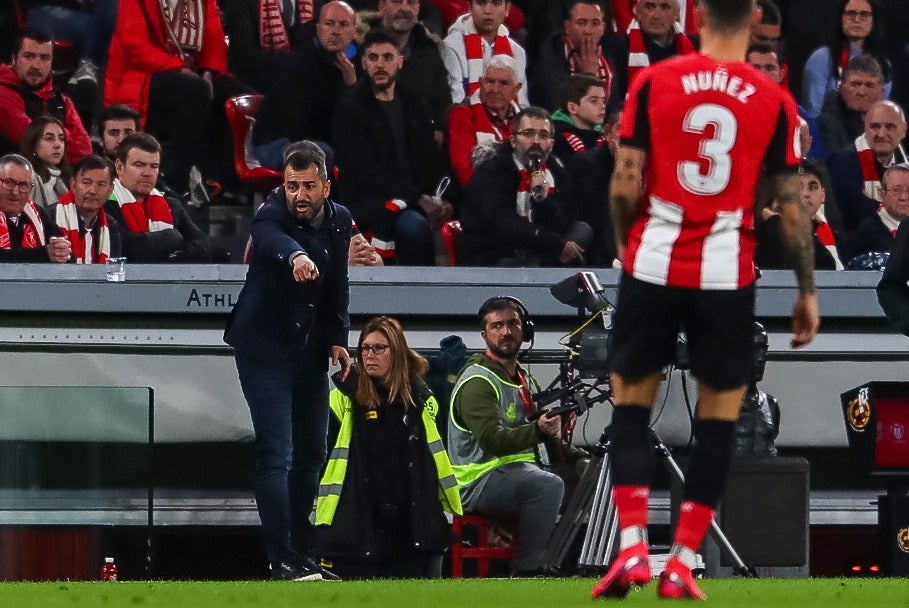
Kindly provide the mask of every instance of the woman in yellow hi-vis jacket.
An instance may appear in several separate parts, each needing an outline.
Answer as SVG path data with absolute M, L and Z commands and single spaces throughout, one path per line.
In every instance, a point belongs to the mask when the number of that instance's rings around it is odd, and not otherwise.
M 343 578 L 408 578 L 441 576 L 441 556 L 450 545 L 453 537 L 443 511 L 459 515 L 462 511 L 458 487 L 445 449 L 434 422 L 439 404 L 421 377 L 427 369 L 427 360 L 409 348 L 399 322 L 385 315 L 367 321 L 358 340 L 357 363 L 345 381 L 334 378 L 336 386 L 330 394 L 330 419 L 329 438 L 336 438 L 320 484 L 316 515 L 318 554 L 323 557 L 323 563 Z

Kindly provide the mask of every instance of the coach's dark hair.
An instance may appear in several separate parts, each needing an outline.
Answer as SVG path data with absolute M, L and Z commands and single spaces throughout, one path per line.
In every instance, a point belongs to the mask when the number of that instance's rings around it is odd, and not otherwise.
M 98 114 L 97 123 L 100 134 L 105 130 L 107 122 L 113 120 L 133 120 L 135 123 L 135 130 L 139 131 L 140 121 L 140 114 L 136 110 L 129 106 L 124 104 L 112 104 L 103 108 Z
M 74 179 L 84 172 L 98 170 L 106 170 L 111 180 L 115 178 L 115 172 L 112 163 L 107 159 L 97 155 L 93 154 L 84 157 L 77 162 L 73 167 L 72 174 Z
M 390 44 L 400 51 L 399 42 L 391 30 L 381 26 L 372 29 L 366 34 L 363 40 L 362 47 L 364 55 L 367 48 L 374 45 L 387 43 Z
M 755 7 L 754 0 L 698 0 L 706 12 L 707 19 L 711 27 L 719 31 L 725 31 L 736 30 L 747 24 Z
M 54 41 L 52 33 L 46 28 L 37 24 L 30 24 L 24 26 L 17 31 L 14 41 L 12 56 L 16 56 L 21 51 L 23 40 L 28 39 L 33 40 L 38 43 L 42 44 Z
M 512 133 L 514 134 L 519 126 L 522 118 L 527 117 L 538 118 L 546 120 L 552 125 L 552 118 L 550 113 L 543 108 L 535 106 L 531 106 L 521 109 L 512 119 Z
M 328 180 L 325 154 L 321 147 L 317 144 L 308 140 L 303 140 L 291 144 L 285 154 L 284 169 L 290 168 L 295 171 L 305 170 L 311 166 L 315 166 L 319 177 L 323 182 Z
M 590 74 L 581 73 L 569 75 L 565 81 L 563 89 L 563 108 L 567 108 L 567 103 L 572 102 L 578 104 L 591 88 L 596 87 L 602 88 L 605 93 L 606 85 L 604 81 Z
M 116 159 L 125 163 L 128 156 L 129 151 L 135 148 L 147 153 L 156 153 L 160 154 L 162 149 L 160 143 L 151 135 L 147 133 L 138 131 L 129 134 L 123 139 L 117 147 L 116 154 Z

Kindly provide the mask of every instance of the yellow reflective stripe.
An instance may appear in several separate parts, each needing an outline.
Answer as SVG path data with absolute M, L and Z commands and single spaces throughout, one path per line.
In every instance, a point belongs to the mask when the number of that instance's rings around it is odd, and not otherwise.
M 352 401 L 338 389 L 334 388 L 330 393 L 329 404 L 331 410 L 339 419 L 341 424 L 336 442 L 320 483 L 316 511 L 316 525 L 330 525 L 333 520 L 339 501 L 347 469 L 349 454 L 349 449 L 353 428 L 353 420 L 351 415 Z
M 496 395 L 496 402 L 500 401 L 501 399 L 499 388 L 491 379 L 486 376 L 479 374 L 474 374 L 462 380 L 455 388 L 452 394 L 450 402 L 451 410 L 451 414 L 449 418 L 452 424 L 464 433 L 471 434 L 471 432 L 466 428 L 460 425 L 454 413 L 454 405 L 456 396 L 460 389 L 470 380 L 475 378 L 479 378 L 488 383 L 493 389 Z
M 459 486 L 452 470 L 451 463 L 436 426 L 433 413 L 424 408 L 422 418 L 427 443 L 435 464 L 440 486 L 439 499 L 445 511 L 458 515 L 463 514 Z
M 472 463 L 464 465 L 453 465 L 452 470 L 458 482 L 461 486 L 465 486 L 480 478 L 483 475 L 503 465 L 515 462 L 526 462 L 535 463 L 536 459 L 535 454 L 531 451 L 506 456 L 479 463 Z

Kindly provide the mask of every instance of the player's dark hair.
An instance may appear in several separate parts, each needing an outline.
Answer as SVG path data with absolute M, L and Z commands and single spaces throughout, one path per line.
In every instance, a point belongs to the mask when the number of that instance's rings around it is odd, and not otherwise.
M 708 21 L 713 28 L 719 31 L 725 31 L 738 30 L 748 23 L 755 5 L 753 0 L 698 0 L 706 11 Z

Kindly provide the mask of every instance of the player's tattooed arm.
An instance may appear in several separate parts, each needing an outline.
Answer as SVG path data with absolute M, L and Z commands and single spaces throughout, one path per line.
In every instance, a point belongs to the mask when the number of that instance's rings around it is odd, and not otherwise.
M 798 174 L 793 173 L 776 176 L 776 190 L 776 199 L 778 203 L 781 219 L 781 232 L 790 257 L 801 293 L 815 293 L 814 273 L 815 263 L 812 221 L 800 194 L 800 180 Z
M 619 146 L 616 153 L 616 161 L 610 185 L 610 212 L 613 223 L 620 258 L 623 257 L 630 229 L 640 212 L 642 193 L 643 172 L 646 158 L 646 151 L 626 146 Z

